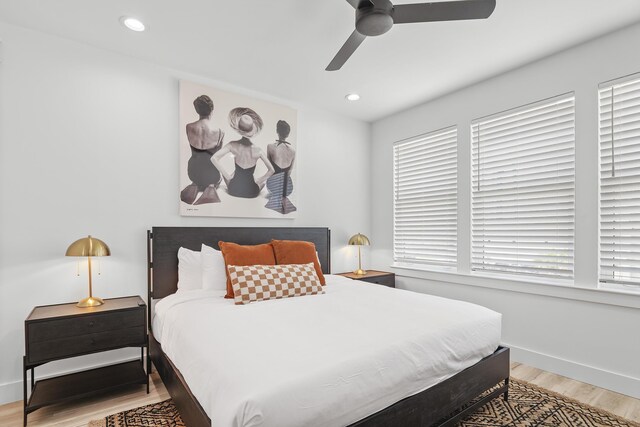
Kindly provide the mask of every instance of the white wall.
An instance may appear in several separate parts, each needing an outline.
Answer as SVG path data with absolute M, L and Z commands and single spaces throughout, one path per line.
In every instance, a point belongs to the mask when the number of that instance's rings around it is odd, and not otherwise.
M 328 226 L 332 229 L 333 272 L 348 271 L 355 263 L 355 253 L 346 248 L 347 237 L 358 231 L 369 233 L 369 162 L 360 160 L 369 156 L 370 125 L 318 110 L 147 63 L 99 49 L 0 23 L 0 37 L 3 41 L 4 60 L 0 65 L 0 372 L 0 403 L 21 399 L 21 358 L 24 351 L 23 322 L 33 306 L 74 301 L 86 296 L 87 286 L 85 269 L 76 277 L 76 261 L 63 256 L 69 243 L 89 233 L 108 242 L 114 256 L 101 260 L 102 275 L 94 282 L 96 296 L 146 295 L 146 230 L 152 226 Z M 299 216 L 294 220 L 271 220 L 215 218 L 186 218 L 178 216 L 178 79 L 186 79 L 283 103 L 299 110 L 297 181 Z M 138 354 L 134 349 L 70 360 L 36 369 L 43 375 L 100 363 Z
M 640 57 L 634 47 L 640 39 L 640 24 L 601 38 L 378 121 L 373 124 L 372 179 L 372 220 L 373 264 L 378 268 L 388 268 L 392 263 L 392 244 L 393 208 L 392 145 L 394 141 L 457 124 L 459 129 L 458 170 L 458 260 L 458 274 L 446 274 L 397 269 L 399 287 L 475 302 L 492 308 L 504 314 L 503 341 L 514 348 L 513 358 L 598 385 L 640 397 L 640 297 L 608 293 L 597 289 L 598 189 L 598 112 L 597 89 L 599 83 L 640 71 Z M 562 289 L 505 280 L 483 280 L 466 277 L 470 270 L 470 123 L 473 119 L 571 91 L 576 95 L 576 196 L 575 281 L 577 289 Z

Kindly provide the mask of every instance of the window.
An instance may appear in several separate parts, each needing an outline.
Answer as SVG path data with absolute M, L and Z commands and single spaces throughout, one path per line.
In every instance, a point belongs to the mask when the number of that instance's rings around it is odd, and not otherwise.
M 572 279 L 574 269 L 574 172 L 575 121 L 574 94 L 569 94 L 473 121 L 471 125 L 472 139 L 472 219 L 471 267 L 473 271 L 495 272 L 533 276 Z
M 611 283 L 640 285 L 640 74 L 601 85 L 599 91 L 600 108 L 599 117 L 600 165 L 600 282 Z
M 394 147 L 394 261 L 402 263 L 417 264 L 445 267 L 455 267 L 457 258 L 457 127 L 452 127 L 396 143 Z

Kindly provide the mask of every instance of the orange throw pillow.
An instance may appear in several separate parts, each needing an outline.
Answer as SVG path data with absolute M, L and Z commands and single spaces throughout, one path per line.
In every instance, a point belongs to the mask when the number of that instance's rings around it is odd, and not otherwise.
M 302 264 L 313 263 L 318 277 L 321 284 L 324 286 L 326 284 L 319 261 L 314 243 L 306 241 L 272 240 L 271 243 L 274 249 L 276 261 L 278 265 L 289 264 Z
M 276 259 L 274 255 L 273 247 L 270 243 L 257 245 L 240 245 L 235 243 L 219 241 L 219 246 L 225 262 L 225 267 L 227 278 L 227 293 L 224 298 L 234 298 L 233 290 L 228 268 L 229 265 L 239 266 L 260 265 L 276 265 Z

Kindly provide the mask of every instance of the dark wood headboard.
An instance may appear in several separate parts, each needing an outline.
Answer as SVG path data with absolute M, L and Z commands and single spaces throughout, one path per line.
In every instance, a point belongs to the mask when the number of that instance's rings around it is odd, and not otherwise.
M 148 233 L 148 282 L 149 300 L 162 298 L 176 292 L 178 279 L 178 262 L 177 255 L 179 247 L 183 247 L 193 250 L 200 251 L 202 243 L 218 249 L 218 241 L 224 241 L 250 245 L 266 243 L 272 239 L 285 240 L 301 240 L 313 242 L 317 250 L 323 273 L 330 274 L 330 232 L 329 228 L 313 227 L 302 227 L 298 228 L 284 227 L 153 227 Z

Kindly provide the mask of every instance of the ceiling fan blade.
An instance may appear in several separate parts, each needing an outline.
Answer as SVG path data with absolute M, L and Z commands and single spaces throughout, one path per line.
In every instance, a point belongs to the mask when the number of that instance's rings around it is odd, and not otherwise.
M 394 6 L 393 14 L 394 24 L 445 21 L 479 19 L 486 19 L 492 14 L 496 6 L 496 0 L 462 0 L 460 1 L 454 1 L 414 4 L 407 4 Z
M 325 71 L 335 71 L 340 69 L 364 40 L 366 36 L 361 34 L 357 31 L 354 31 L 336 55 L 327 67 Z
M 351 4 L 354 9 L 357 9 L 358 5 L 360 2 L 360 0 L 347 0 L 347 2 Z

